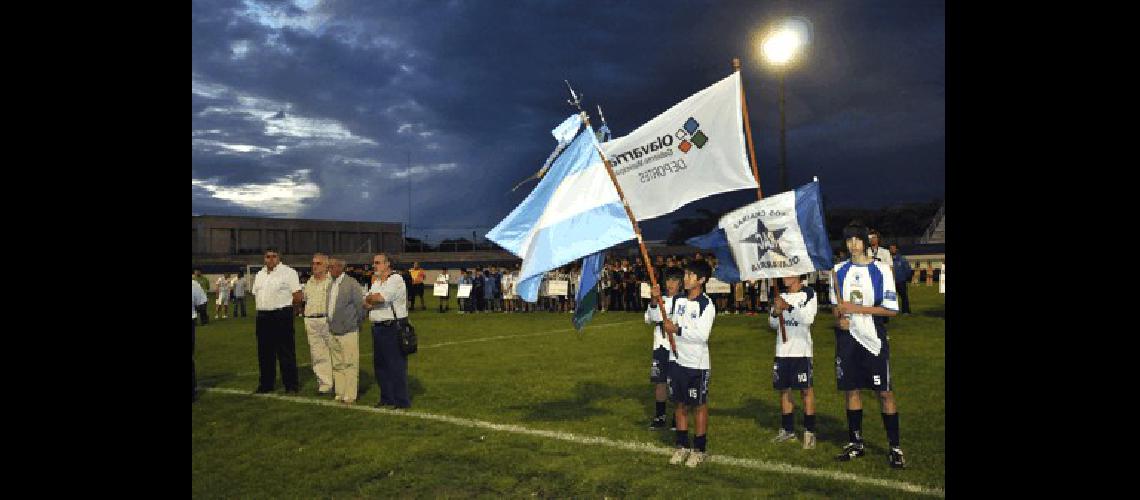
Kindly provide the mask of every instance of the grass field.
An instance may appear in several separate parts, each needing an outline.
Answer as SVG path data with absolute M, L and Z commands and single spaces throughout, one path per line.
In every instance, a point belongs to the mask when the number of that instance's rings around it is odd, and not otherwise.
M 431 296 L 425 310 L 411 314 L 420 338 L 420 352 L 410 357 L 409 378 L 414 407 L 407 412 L 371 408 L 380 397 L 372 369 L 372 341 L 367 329 L 361 332 L 360 396 L 356 406 L 347 407 L 317 396 L 302 319 L 296 319 L 296 347 L 302 385 L 300 397 L 285 396 L 279 378 L 276 394 L 250 395 L 258 382 L 253 318 L 212 320 L 197 330 L 196 362 L 202 397 L 192 408 L 192 490 L 195 497 L 651 497 L 912 497 L 945 496 L 945 302 L 936 287 L 910 286 L 913 314 L 890 321 L 891 362 L 908 469 L 894 471 L 886 462 L 886 438 L 874 393 L 864 392 L 864 431 L 868 455 L 848 464 L 833 461 L 847 437 L 842 394 L 835 390 L 833 316 L 822 310 L 814 326 L 818 447 L 804 451 L 799 443 L 769 443 L 779 424 L 778 394 L 770 387 L 775 335 L 762 316 L 718 315 L 710 341 L 712 363 L 708 441 L 710 461 L 695 469 L 667 465 L 674 433 L 646 429 L 653 412 L 652 386 L 648 381 L 652 328 L 642 322 L 642 313 L 600 312 L 582 333 L 573 332 L 569 313 L 461 314 L 438 314 Z M 802 413 L 797 406 L 796 431 L 802 434 Z

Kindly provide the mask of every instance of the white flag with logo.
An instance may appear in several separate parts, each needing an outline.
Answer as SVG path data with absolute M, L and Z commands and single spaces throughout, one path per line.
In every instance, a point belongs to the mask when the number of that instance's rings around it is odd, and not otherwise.
M 758 187 L 746 157 L 741 104 L 741 82 L 739 73 L 735 72 L 719 82 L 691 96 L 623 137 L 614 139 L 600 146 L 611 161 L 615 174 L 635 217 L 640 221 L 670 213 L 691 202 L 712 195 L 735 190 Z

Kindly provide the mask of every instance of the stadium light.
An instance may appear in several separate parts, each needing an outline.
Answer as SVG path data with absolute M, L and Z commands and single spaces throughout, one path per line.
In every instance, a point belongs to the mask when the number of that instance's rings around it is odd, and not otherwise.
M 782 191 L 788 191 L 786 161 L 786 130 L 785 107 L 785 76 L 787 68 L 793 63 L 810 41 L 811 35 L 810 23 L 802 18 L 790 18 L 777 24 L 761 42 L 760 49 L 763 59 L 779 72 L 780 148 L 780 156 L 779 167 Z
M 810 38 L 810 31 L 809 24 L 801 18 L 792 18 L 779 23 L 761 43 L 761 52 L 765 60 L 771 65 L 781 69 L 791 63 L 800 52 L 801 48 L 807 44 Z

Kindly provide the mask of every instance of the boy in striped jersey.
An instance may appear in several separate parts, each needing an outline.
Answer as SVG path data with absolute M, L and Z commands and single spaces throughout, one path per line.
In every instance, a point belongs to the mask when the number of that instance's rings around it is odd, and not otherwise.
M 830 291 L 832 303 L 837 304 L 833 311 L 838 320 L 836 331 L 836 373 L 838 390 L 845 391 L 849 437 L 849 442 L 835 459 L 842 461 L 849 461 L 865 454 L 862 436 L 862 405 L 860 389 L 871 389 L 879 395 L 882 418 L 890 446 L 888 462 L 892 468 L 904 468 L 905 462 L 899 443 L 899 418 L 892 390 L 889 365 L 889 343 L 884 319 L 896 315 L 898 310 L 897 297 L 891 268 L 885 263 L 873 260 L 866 252 L 870 242 L 868 228 L 856 222 L 845 227 L 843 235 L 851 258 L 836 265 L 834 269 L 836 281 Z M 836 298 L 836 288 L 841 292 Z
M 710 375 L 710 364 L 708 342 L 716 313 L 716 307 L 704 292 L 704 286 L 711 275 L 711 267 L 703 260 L 697 260 L 686 265 L 683 283 L 686 292 L 674 298 L 675 312 L 663 321 L 663 330 L 674 335 L 677 351 L 677 358 L 668 376 L 668 392 L 676 406 L 676 449 L 669 464 L 677 465 L 683 463 L 688 467 L 695 467 L 707 460 L 708 390 Z M 694 413 L 695 433 L 692 450 L 689 445 L 688 416 L 690 412 Z M 655 288 L 650 294 L 660 296 L 660 288 Z
M 656 300 L 651 300 L 644 317 L 647 324 L 654 324 L 653 335 L 654 340 L 650 373 L 650 382 L 655 384 L 655 415 L 650 425 L 650 429 L 656 430 L 665 428 L 665 420 L 667 389 L 667 379 L 671 366 L 676 359 L 672 352 L 666 335 L 662 328 L 662 315 L 658 308 Z M 670 272 L 663 277 L 666 284 L 667 296 L 663 297 L 666 314 L 670 316 L 675 313 L 676 299 L 679 295 L 683 278 L 680 272 Z M 675 421 L 673 427 L 675 429 Z
M 803 449 L 813 449 L 816 443 L 815 432 L 815 407 L 814 400 L 811 326 L 814 321 L 817 310 L 817 303 L 815 291 L 803 283 L 805 276 L 782 277 L 786 291 L 776 296 L 769 319 L 769 326 L 777 331 L 773 377 L 773 388 L 779 391 L 782 417 L 781 428 L 771 442 L 795 441 L 796 437 L 794 431 L 794 405 L 791 395 L 791 389 L 800 389 L 804 403 L 804 424 L 805 428 Z M 779 315 L 784 315 L 786 342 L 779 333 Z

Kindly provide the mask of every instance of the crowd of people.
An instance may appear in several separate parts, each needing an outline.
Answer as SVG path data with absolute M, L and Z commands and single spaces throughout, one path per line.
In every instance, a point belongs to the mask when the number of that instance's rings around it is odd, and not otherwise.
M 779 292 L 770 289 L 766 280 L 731 284 L 728 293 L 706 293 L 718 263 L 713 255 L 657 256 L 650 269 L 638 258 L 607 257 L 599 281 L 600 311 L 643 311 L 646 323 L 654 325 L 650 375 L 656 407 L 651 429 L 665 429 L 667 400 L 675 403 L 672 428 L 676 433 L 676 450 L 669 462 L 694 467 L 706 461 L 710 361 L 707 343 L 717 314 L 768 314 L 769 327 L 777 333 L 772 386 L 780 393 L 781 425 L 773 442 L 795 441 L 792 390 L 801 390 L 804 411 L 803 447 L 810 450 L 816 446 L 811 327 L 819 307 L 827 303 L 836 319 L 836 387 L 844 393 L 850 440 L 836 460 L 849 461 L 863 456 L 861 389 L 876 392 L 889 444 L 888 462 L 893 468 L 906 466 L 899 443 L 899 423 L 889 366 L 889 345 L 885 327 L 891 316 L 910 313 L 907 286 L 913 271 L 896 246 L 881 248 L 878 232 L 854 223 L 844 229 L 844 251 L 837 252 L 834 267 L 827 272 L 782 278 Z M 318 252 L 311 260 L 311 275 L 302 281 L 296 270 L 280 262 L 280 254 L 271 248 L 264 253 L 265 264 L 247 288 L 256 298 L 255 334 L 260 378 L 254 393 L 273 392 L 279 365 L 286 393 L 295 394 L 300 390 L 294 338 L 294 315 L 302 315 L 319 394 L 349 405 L 356 401 L 359 372 L 359 331 L 366 315 L 369 319 L 374 349 L 373 368 L 381 394 L 375 407 L 411 408 L 407 379 L 407 355 L 400 350 L 399 333 L 419 297 L 423 311 L 426 274 L 418 263 L 399 271 L 384 252 L 374 255 L 371 269 L 347 267 L 344 261 Z M 470 291 L 458 300 L 458 313 L 572 312 L 580 268 L 574 264 L 546 273 L 541 286 L 544 292 L 537 303 L 524 302 L 516 292 L 519 267 L 480 266 L 459 269 L 458 284 Z M 227 273 L 216 280 L 215 319 L 228 317 L 231 304 L 234 316 L 244 314 L 245 278 Z M 208 321 L 208 281 L 195 269 L 192 281 L 192 331 Z M 434 282 L 450 284 L 452 277 L 445 267 Z M 450 311 L 449 296 L 440 299 L 439 313 Z M 693 416 L 695 437 L 690 445 L 688 417 Z M 198 398 L 196 370 L 192 360 L 194 401 Z M 650 270 L 664 287 L 647 285 Z M 659 297 L 667 311 L 657 309 Z
M 232 317 L 247 317 L 245 299 L 248 288 L 247 280 L 241 272 L 235 273 L 225 273 L 214 281 L 213 285 L 217 291 L 214 310 L 214 320 L 227 319 L 231 314 L 232 307 Z M 209 279 L 202 275 L 201 270 L 194 269 L 192 279 L 197 282 L 204 293 L 208 292 L 211 288 Z M 204 303 L 195 309 L 202 326 L 208 324 L 210 317 L 208 303 Z

